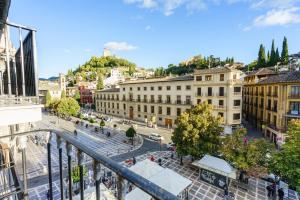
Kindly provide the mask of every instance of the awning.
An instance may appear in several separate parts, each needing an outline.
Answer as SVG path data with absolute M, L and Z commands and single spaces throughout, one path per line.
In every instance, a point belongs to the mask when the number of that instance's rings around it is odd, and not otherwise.
M 131 167 L 129 169 L 152 182 L 160 187 L 176 196 L 180 194 L 181 193 L 192 184 L 192 181 L 167 168 L 164 168 L 160 166 L 155 162 L 154 162 L 147 159 L 146 160 L 139 162 Z M 140 189 L 136 188 L 126 195 L 126 200 L 150 200 L 153 198 L 152 197 Z
M 200 168 L 205 169 L 209 171 L 214 172 L 221 175 L 228 177 L 232 179 L 236 179 L 236 169 L 235 169 L 226 161 L 222 159 L 208 155 L 206 155 L 200 160 L 195 161 L 191 164 L 193 165 Z

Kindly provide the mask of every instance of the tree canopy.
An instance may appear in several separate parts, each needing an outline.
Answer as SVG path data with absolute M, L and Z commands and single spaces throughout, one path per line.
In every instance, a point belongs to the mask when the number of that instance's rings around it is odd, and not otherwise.
M 130 138 L 132 142 L 132 146 L 133 144 L 133 139 L 136 134 L 136 131 L 133 126 L 132 126 L 128 128 L 126 132 L 126 136 Z
M 221 148 L 220 149 L 220 153 L 224 159 L 228 161 L 239 170 L 246 171 L 247 173 L 257 177 L 263 174 L 266 174 L 270 156 L 274 153 L 274 145 L 264 139 L 258 139 L 248 140 L 246 137 L 246 129 L 238 129 L 232 134 L 227 136 L 223 139 Z
M 175 144 L 177 152 L 181 155 L 191 155 L 195 157 L 200 157 L 206 154 L 217 155 L 220 143 L 220 135 L 222 131 L 221 124 L 221 117 L 217 117 L 213 116 L 212 111 L 212 106 L 205 102 L 204 102 L 181 114 L 176 120 L 176 128 L 175 128 L 172 136 L 172 140 Z
M 98 78 L 97 83 L 97 89 L 100 90 L 104 89 L 103 77 L 101 74 Z
M 279 176 L 293 186 L 296 187 L 297 191 L 300 191 L 300 120 L 291 120 L 288 126 L 287 136 L 286 140 L 284 145 L 283 143 L 282 149 L 274 154 L 272 158 L 269 170 Z
M 52 99 L 50 91 L 48 90 L 46 94 L 45 101 L 46 99 L 45 106 L 48 107 L 49 107 L 51 103 Z
M 58 104 L 57 109 L 57 113 L 62 116 L 76 116 L 78 113 L 80 109 L 80 107 L 78 103 L 75 99 L 71 98 L 62 98 Z
M 62 90 L 61 95 L 61 99 L 66 98 L 66 91 L 64 90 Z
M 283 42 L 282 47 L 281 60 L 282 64 L 286 64 L 284 65 L 288 64 L 288 60 L 289 62 L 288 58 L 289 54 L 288 56 L 288 44 L 287 39 L 285 36 Z

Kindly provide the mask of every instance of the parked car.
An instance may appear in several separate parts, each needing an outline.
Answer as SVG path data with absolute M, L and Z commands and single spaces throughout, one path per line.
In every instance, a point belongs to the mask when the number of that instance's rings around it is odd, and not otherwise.
M 175 144 L 172 142 L 171 142 L 167 144 L 167 149 L 170 150 L 174 151 L 175 149 Z
M 163 137 L 156 133 L 152 133 L 149 135 L 149 139 L 156 141 L 159 141 L 163 139 Z

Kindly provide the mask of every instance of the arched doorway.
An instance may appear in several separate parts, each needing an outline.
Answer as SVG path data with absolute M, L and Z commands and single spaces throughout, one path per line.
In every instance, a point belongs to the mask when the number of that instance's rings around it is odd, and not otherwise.
M 130 106 L 129 111 L 129 118 L 132 119 L 133 119 L 133 108 L 134 107 Z

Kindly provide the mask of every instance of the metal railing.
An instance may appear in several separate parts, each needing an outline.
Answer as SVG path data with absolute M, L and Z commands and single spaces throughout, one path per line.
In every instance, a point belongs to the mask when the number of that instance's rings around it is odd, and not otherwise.
M 84 155 L 90 156 L 93 160 L 93 166 L 95 183 L 96 199 L 100 200 L 100 192 L 101 174 L 100 170 L 102 165 L 106 167 L 115 173 L 117 177 L 117 200 L 125 200 L 126 190 L 126 181 L 127 181 L 139 188 L 151 196 L 155 199 L 160 200 L 174 200 L 179 198 L 174 195 L 148 180 L 141 176 L 137 174 L 113 160 L 99 153 L 90 147 L 85 145 L 75 136 L 61 131 L 49 129 L 41 129 L 10 135 L 0 136 L 0 140 L 6 138 L 13 136 L 22 136 L 31 134 L 42 131 L 50 133 L 48 139 L 47 147 L 48 163 L 49 192 L 49 199 L 53 200 L 52 172 L 51 151 L 51 137 L 56 136 L 59 159 L 60 194 L 60 198 L 64 199 L 65 192 L 64 194 L 63 172 L 62 153 L 63 146 L 63 142 L 65 145 L 68 161 L 68 167 L 67 171 L 68 175 L 68 189 L 69 193 L 68 197 L 72 200 L 73 190 L 73 184 L 71 172 L 72 170 L 72 154 L 73 148 L 77 149 L 77 157 L 79 169 L 80 181 L 80 199 L 83 200 L 84 198 Z M 27 197 L 27 189 L 28 188 L 24 187 L 24 196 Z
M 39 102 L 39 98 L 34 96 L 35 97 L 12 97 L 4 96 L 0 96 L 0 107 L 12 106 L 19 105 L 36 105 L 40 104 Z

